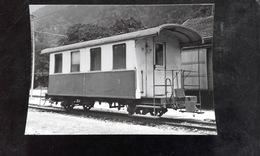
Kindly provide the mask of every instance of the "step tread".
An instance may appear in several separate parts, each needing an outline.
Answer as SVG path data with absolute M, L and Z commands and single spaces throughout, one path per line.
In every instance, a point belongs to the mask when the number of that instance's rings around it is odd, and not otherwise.
M 156 96 L 165 96 L 167 94 L 153 94 Z
M 168 96 L 155 96 L 155 98 L 169 98 L 171 96 L 166 97 Z
M 160 109 L 161 107 L 162 106 L 157 106 L 143 105 L 136 105 L 136 107 L 140 107 L 149 108 L 156 108 Z

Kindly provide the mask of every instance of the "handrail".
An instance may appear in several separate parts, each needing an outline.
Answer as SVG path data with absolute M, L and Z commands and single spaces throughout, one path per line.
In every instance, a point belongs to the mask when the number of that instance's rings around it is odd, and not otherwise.
M 187 78 L 190 74 L 191 73 L 198 73 L 198 71 L 187 70 L 183 70 L 183 75 L 183 80 Z M 185 76 L 185 74 L 184 73 L 187 72 L 189 73 Z M 199 75 L 198 74 L 198 76 L 199 76 Z
M 171 70 L 157 69 L 156 70 L 156 71 L 163 72 L 171 72 L 172 74 L 171 79 L 172 77 L 171 82 L 172 85 L 171 85 L 173 89 L 174 84 L 173 86 L 174 82 L 174 81 L 177 77 L 177 85 L 178 83 L 178 76 L 181 72 L 182 73 L 183 70 L 181 69 L 176 70 L 176 69 Z
M 143 80 L 143 70 L 141 70 L 141 76 L 142 82 L 141 80 L 142 84 L 142 88 L 141 93 L 144 93 L 143 88 L 144 87 Z
M 185 71 L 184 69 L 183 73 L 183 74 L 184 78 L 182 79 L 185 79 L 190 75 L 191 71 Z M 184 73 L 187 72 L 189 73 L 185 76 L 185 74 Z
M 171 83 L 174 84 L 174 81 L 176 78 L 177 82 L 178 85 L 178 75 L 181 74 L 182 74 L 181 76 L 181 80 L 184 85 L 184 83 L 185 79 L 192 73 L 198 73 L 198 71 L 186 70 L 181 69 L 175 70 L 177 69 L 170 70 L 160 69 L 156 69 L 157 72 L 171 72 L 172 74 L 172 78 Z
M 173 81 L 175 79 L 182 70 L 178 70 L 178 73 L 176 70 L 176 73 L 174 77 L 173 76 Z
M 165 84 L 167 85 L 167 80 L 168 81 L 170 82 L 171 90 L 171 96 L 170 99 L 172 97 L 173 91 L 173 85 L 171 84 L 173 84 L 170 78 L 166 78 L 165 80 Z M 167 87 L 167 86 L 165 87 L 166 97 L 167 99 L 167 92 L 168 94 Z
M 167 87 L 169 86 L 168 83 L 169 80 L 172 92 L 173 93 L 175 81 L 176 81 L 177 85 L 177 89 L 179 86 L 179 81 L 178 83 L 179 78 L 179 74 L 181 74 L 180 80 L 182 84 L 181 87 L 181 88 L 187 85 L 183 85 L 185 84 L 185 79 L 192 73 L 198 73 L 198 71 L 186 70 L 181 69 L 177 70 L 176 69 L 172 70 L 159 69 L 155 70 L 159 72 L 163 72 L 170 73 L 171 71 L 171 78 L 169 78 L 169 77 L 165 79 L 165 84 L 164 86 L 166 87 L 165 91 L 167 95 L 168 92 Z
M 180 71 L 182 69 L 177 69 L 171 70 L 159 69 L 157 68 L 154 70 L 159 71 Z

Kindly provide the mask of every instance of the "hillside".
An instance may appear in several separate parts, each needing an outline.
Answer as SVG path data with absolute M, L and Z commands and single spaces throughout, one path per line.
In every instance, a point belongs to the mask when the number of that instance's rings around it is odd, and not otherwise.
M 35 30 L 36 30 L 35 37 L 35 58 L 36 62 L 35 73 L 35 88 L 39 85 L 47 86 L 48 82 L 48 73 L 49 69 L 48 64 L 49 60 L 48 55 L 40 55 L 41 50 L 51 47 L 56 47 L 61 41 L 69 38 L 68 31 L 68 28 L 82 26 L 80 29 L 72 29 L 69 34 L 77 38 L 77 35 L 82 36 L 92 32 L 99 33 L 98 36 L 105 36 L 110 31 L 115 28 L 114 32 L 120 31 L 117 27 L 112 27 L 110 25 L 119 24 L 119 27 L 126 27 L 125 23 L 120 23 L 121 19 L 135 18 L 129 21 L 134 21 L 141 22 L 142 28 L 149 28 L 168 23 L 174 23 L 181 24 L 190 19 L 212 16 L 212 5 L 171 5 L 158 6 L 153 5 L 145 6 L 117 6 L 111 5 L 107 6 L 101 5 L 97 6 L 93 5 L 86 6 L 82 5 L 48 5 L 34 12 L 33 11 Z M 66 34 L 68 38 L 61 37 L 55 34 Z M 84 24 L 88 24 L 88 32 L 87 30 Z M 97 26 L 103 27 L 98 29 Z
M 197 17 L 210 16 L 211 12 L 212 6 L 192 5 L 159 6 L 106 6 L 102 5 L 98 6 L 73 5 L 68 6 L 64 5 L 50 5 L 42 8 L 33 13 L 36 17 L 35 24 L 38 29 L 45 30 L 61 34 L 65 34 L 68 27 L 74 24 L 80 23 L 87 24 L 96 24 L 100 26 L 108 27 L 112 25 L 118 19 L 134 17 L 136 20 L 141 21 L 144 26 L 148 28 L 157 26 L 161 24 L 170 23 L 176 23 L 181 24 L 188 19 L 196 18 Z
M 212 37 L 213 35 L 213 28 L 214 20 L 213 16 L 207 16 L 209 17 L 205 17 L 193 19 L 189 19 L 182 24 L 182 25 L 192 29 L 198 32 L 204 37 Z

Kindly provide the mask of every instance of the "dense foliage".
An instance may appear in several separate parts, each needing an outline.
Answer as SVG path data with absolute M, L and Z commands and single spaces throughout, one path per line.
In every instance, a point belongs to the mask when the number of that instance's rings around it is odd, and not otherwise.
M 63 6 L 50 5 L 42 8 L 33 13 L 36 17 L 37 21 L 36 26 L 41 26 L 45 28 L 50 31 L 54 31 L 60 34 L 66 34 L 68 27 L 69 27 L 78 23 L 87 24 L 92 24 L 97 25 L 103 27 L 109 27 L 119 20 L 124 19 L 128 19 L 134 17 L 137 21 L 141 21 L 144 26 L 148 28 L 157 26 L 162 24 L 169 23 L 176 23 L 181 24 L 187 20 L 192 18 L 203 17 L 212 15 L 212 5 L 161 5 L 153 6 L 155 5 L 137 6 L 139 5 L 131 6 L 115 6 L 111 5 L 103 6 L 102 5 L 94 6 L 90 5 L 86 6 L 83 5 Z
M 36 16 L 35 21 L 36 30 L 49 33 L 51 34 L 36 33 L 35 46 L 36 44 L 36 50 L 35 87 L 39 85 L 47 86 L 48 70 L 49 72 L 48 61 L 49 61 L 48 56 L 40 55 L 41 50 L 50 47 L 54 47 L 59 45 L 63 45 L 95 39 L 118 34 L 130 32 L 146 28 L 154 27 L 166 23 L 176 23 L 181 24 L 188 19 L 196 18 L 200 17 L 211 16 L 213 12 L 212 9 L 212 5 L 182 5 L 156 6 L 152 5 L 142 6 L 101 6 L 103 5 L 95 6 L 91 5 L 87 6 L 82 5 L 60 6 L 50 5 L 42 8 L 33 13 Z M 56 36 L 54 34 L 66 34 L 67 38 Z
M 43 86 L 47 86 L 48 84 L 49 63 L 49 56 L 47 55 L 40 55 L 40 54 L 42 50 L 47 48 L 51 45 L 50 44 L 48 41 L 48 35 L 47 38 L 45 34 L 37 33 L 42 30 L 38 29 L 36 30 L 39 30 L 35 32 L 35 52 L 35 76 L 34 87 Z
M 123 19 L 117 19 L 113 25 L 109 27 L 111 28 L 109 29 L 114 33 L 112 34 L 117 34 L 126 33 L 138 30 L 145 28 L 142 24 L 142 22 L 137 20 L 133 17 L 129 17 L 131 18 Z
M 69 27 L 66 34 L 68 38 L 61 38 L 58 43 L 60 45 L 65 45 L 79 42 L 91 40 L 110 36 L 135 31 L 144 28 L 140 21 L 138 21 L 132 17 L 131 17 L 127 19 L 122 19 L 118 20 L 118 18 L 115 23 L 109 27 L 104 27 L 93 24 L 86 24 L 78 23 Z

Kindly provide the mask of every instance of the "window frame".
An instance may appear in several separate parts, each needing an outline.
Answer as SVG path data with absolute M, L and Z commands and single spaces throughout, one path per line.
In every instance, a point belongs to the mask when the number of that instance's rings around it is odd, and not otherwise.
M 70 54 L 70 73 L 73 73 L 80 72 L 80 50 L 74 50 L 76 51 L 71 51 Z M 78 65 L 79 67 L 78 66 L 78 71 L 72 71 L 72 65 L 73 67 L 72 60 L 72 53 L 79 53 L 79 64 L 75 64 L 73 65 Z
M 63 53 L 56 53 L 58 54 L 54 54 L 54 69 L 53 73 L 56 74 L 62 73 L 63 71 Z M 61 67 L 60 71 L 58 70 L 57 72 L 56 67 L 57 64 L 56 57 L 57 56 L 60 55 L 61 57 L 61 61 L 60 59 L 61 63 Z
M 166 56 L 166 52 L 165 48 L 166 50 L 166 46 L 165 42 L 155 42 L 154 45 L 154 63 L 155 67 L 165 67 L 166 62 L 165 58 L 166 60 L 165 54 Z M 162 61 L 162 65 L 160 65 L 156 64 L 156 44 L 160 44 L 163 45 L 163 52 L 162 55 L 163 53 Z
M 127 44 L 125 43 L 121 43 L 117 44 L 113 44 L 112 47 L 112 70 L 126 70 L 127 68 L 127 47 L 126 49 Z M 125 47 L 124 46 L 125 50 L 124 48 L 125 56 L 125 63 L 123 68 L 115 68 L 115 61 L 114 63 L 115 59 L 114 54 L 115 56 L 114 51 L 115 53 L 114 48 L 115 46 L 119 46 L 117 45 L 124 45 Z
M 102 69 L 102 48 L 100 47 L 96 47 L 94 48 L 90 48 L 90 49 L 89 53 L 90 51 L 90 71 L 101 71 Z M 92 67 L 92 54 L 93 52 L 90 50 L 95 50 L 93 49 L 100 49 L 100 69 L 98 69 L 94 70 Z M 97 53 L 96 51 L 95 53 Z

